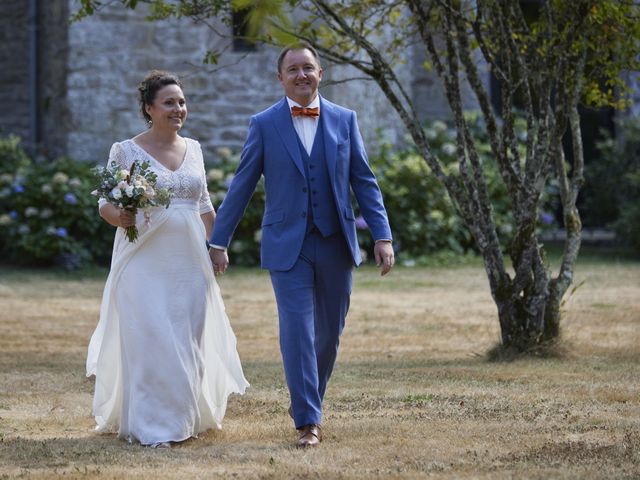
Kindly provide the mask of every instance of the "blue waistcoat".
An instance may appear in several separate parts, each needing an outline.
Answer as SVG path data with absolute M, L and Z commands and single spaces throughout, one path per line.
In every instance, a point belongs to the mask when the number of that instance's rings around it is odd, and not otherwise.
M 340 226 L 337 211 L 328 173 L 324 147 L 324 138 L 322 125 L 319 121 L 310 156 L 307 152 L 297 135 L 299 148 L 305 168 L 307 183 L 308 206 L 307 225 L 307 232 L 314 225 L 325 238 L 340 230 Z

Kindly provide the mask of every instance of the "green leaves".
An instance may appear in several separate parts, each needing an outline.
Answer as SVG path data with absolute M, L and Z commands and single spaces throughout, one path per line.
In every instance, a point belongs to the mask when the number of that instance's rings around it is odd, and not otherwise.
M 216 65 L 218 62 L 219 56 L 219 52 L 217 51 L 208 50 L 205 55 L 203 59 L 203 63 L 205 64 Z

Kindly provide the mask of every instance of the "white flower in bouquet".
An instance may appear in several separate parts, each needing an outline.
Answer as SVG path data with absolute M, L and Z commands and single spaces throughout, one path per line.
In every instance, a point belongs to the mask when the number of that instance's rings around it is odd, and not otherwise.
M 145 223 L 150 222 L 150 207 L 163 206 L 168 207 L 172 194 L 170 190 L 156 187 L 157 175 L 149 169 L 149 161 L 140 163 L 135 160 L 129 170 L 120 169 L 114 161 L 106 168 L 97 167 L 95 171 L 98 178 L 98 188 L 91 194 L 105 200 L 110 203 L 127 210 L 134 216 L 140 208 L 144 211 Z M 131 242 L 135 242 L 138 236 L 138 228 L 134 225 L 125 229 L 126 238 Z

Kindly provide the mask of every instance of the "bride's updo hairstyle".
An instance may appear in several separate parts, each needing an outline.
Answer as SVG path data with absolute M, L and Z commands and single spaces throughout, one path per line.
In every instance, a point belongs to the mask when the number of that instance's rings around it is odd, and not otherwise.
M 182 84 L 178 77 L 174 74 L 166 71 L 156 70 L 151 70 L 138 87 L 141 112 L 145 120 L 150 124 L 151 122 L 151 118 L 145 109 L 145 106 L 152 105 L 158 91 L 168 85 L 176 85 L 182 88 Z

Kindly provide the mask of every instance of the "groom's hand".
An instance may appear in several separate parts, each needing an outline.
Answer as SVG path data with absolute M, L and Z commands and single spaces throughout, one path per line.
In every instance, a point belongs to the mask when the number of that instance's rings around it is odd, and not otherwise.
M 223 274 L 226 270 L 229 262 L 228 257 L 226 250 L 219 249 L 214 247 L 209 248 L 209 253 L 215 275 Z
M 374 255 L 377 266 L 382 268 L 381 275 L 386 275 L 392 268 L 394 264 L 394 256 L 393 247 L 391 241 L 384 240 L 380 240 L 375 243 L 374 250 Z

